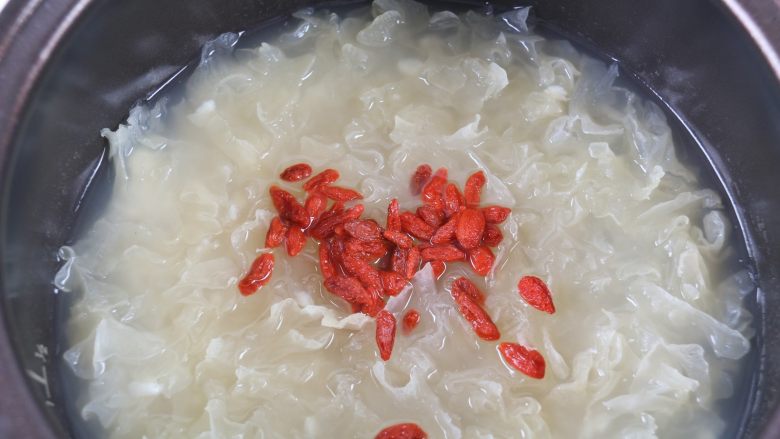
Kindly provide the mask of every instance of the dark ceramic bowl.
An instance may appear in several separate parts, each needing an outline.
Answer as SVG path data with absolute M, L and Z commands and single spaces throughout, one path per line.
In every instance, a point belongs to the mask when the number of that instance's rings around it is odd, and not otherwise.
M 61 317 L 52 281 L 58 266 L 57 249 L 71 237 L 79 223 L 90 223 L 79 212 L 90 183 L 105 181 L 104 142 L 98 134 L 100 128 L 117 126 L 134 102 L 144 98 L 197 56 L 201 44 L 221 33 L 255 28 L 305 5 L 335 2 L 286 0 L 10 0 L 0 18 L 0 235 L 0 438 L 32 438 L 77 437 L 68 413 L 59 363 L 62 351 L 58 330 Z M 621 0 L 495 0 L 496 9 L 533 4 L 540 29 L 564 34 L 600 56 L 617 60 L 624 74 L 655 96 L 677 129 L 677 141 L 686 154 L 711 166 L 711 175 L 729 202 L 736 233 L 759 288 L 747 301 L 754 314 L 757 332 L 745 377 L 728 407 L 730 422 L 726 437 L 780 437 L 780 417 L 774 412 L 780 398 L 780 106 L 780 5 L 774 0 L 684 0 L 660 0 L 636 2 Z

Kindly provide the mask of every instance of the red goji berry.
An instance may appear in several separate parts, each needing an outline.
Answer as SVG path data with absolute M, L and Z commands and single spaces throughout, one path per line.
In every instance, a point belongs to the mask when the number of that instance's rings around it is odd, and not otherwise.
M 308 227 L 311 221 L 309 216 L 304 208 L 295 198 L 292 194 L 276 186 L 271 186 L 269 190 L 273 204 L 279 213 L 281 217 L 301 227 Z
M 481 276 L 487 276 L 491 269 L 495 261 L 495 257 L 491 250 L 486 246 L 482 246 L 468 251 L 468 260 L 474 272 Z
M 403 212 L 401 215 L 401 219 L 402 229 L 406 232 L 419 239 L 424 240 L 430 240 L 435 230 L 435 229 L 413 213 L 409 212 Z
M 390 359 L 394 343 L 396 331 L 396 320 L 393 314 L 385 310 L 381 310 L 376 316 L 376 341 L 382 360 L 386 361 Z
M 459 310 L 462 315 L 471 325 L 478 337 L 482 338 L 483 340 L 490 341 L 496 340 L 500 338 L 500 332 L 486 311 L 466 293 L 457 288 L 452 288 L 451 291 L 454 299 L 458 306 Z
M 413 423 L 403 423 L 401 424 L 397 424 L 386 428 L 380 431 L 375 437 L 375 439 L 427 439 L 428 437 L 426 433 L 417 425 Z
M 460 277 L 453 281 L 451 288 L 453 289 L 453 296 L 464 294 L 479 305 L 485 304 L 485 294 L 471 281 L 465 277 Z
M 303 185 L 303 189 L 308 192 L 315 190 L 322 186 L 335 182 L 340 176 L 337 170 L 331 169 L 325 169 L 325 170 L 316 175 L 312 177 Z
M 322 240 L 333 234 L 336 226 L 351 220 L 359 218 L 362 214 L 364 210 L 364 206 L 359 204 L 341 212 L 334 210 L 324 213 L 317 222 L 311 229 L 311 235 L 316 238 Z
M 406 277 L 406 265 L 407 261 L 408 251 L 399 247 L 395 248 L 391 257 L 391 267 L 392 271 L 396 272 Z
M 384 238 L 393 243 L 399 247 L 404 249 L 408 249 L 412 247 L 413 243 L 413 239 L 405 233 L 399 231 L 389 230 L 385 230 L 383 233 Z
M 319 192 L 326 196 L 328 198 L 337 201 L 341 201 L 343 202 L 361 199 L 363 198 L 362 194 L 354 190 L 347 188 L 342 187 L 325 185 L 319 188 Z
M 440 278 L 446 269 L 446 263 L 440 260 L 433 260 L 429 262 L 431 265 L 433 272 L 435 278 L 438 279 Z
M 437 169 L 433 175 L 434 177 L 438 177 L 447 180 L 448 176 L 448 172 L 447 168 L 443 167 L 441 167 Z
M 325 210 L 327 206 L 327 198 L 321 194 L 315 193 L 311 193 L 306 199 L 304 204 L 304 208 L 309 216 L 309 217 L 313 219 L 317 219 Z
M 467 180 L 464 191 L 464 198 L 466 206 L 470 207 L 474 207 L 480 204 L 482 189 L 486 182 L 486 178 L 483 172 L 481 170 L 472 174 Z
M 346 232 L 354 238 L 365 241 L 374 241 L 382 238 L 382 229 L 372 220 L 361 220 L 357 219 L 346 222 L 343 226 Z
M 376 317 L 384 308 L 385 304 L 381 297 L 376 295 L 372 297 L 370 302 L 364 305 L 360 309 L 360 311 L 367 315 L 371 317 Z
M 254 293 L 270 281 L 275 261 L 273 254 L 269 253 L 265 253 L 257 257 L 253 262 L 247 274 L 238 282 L 238 289 L 242 295 L 247 296 Z
M 368 260 L 374 260 L 385 256 L 389 251 L 386 243 L 380 239 L 381 240 L 367 241 L 363 241 L 353 238 L 346 239 L 345 251 L 352 256 Z
M 405 277 L 397 272 L 391 271 L 381 271 L 379 273 L 381 277 L 383 288 L 386 294 L 390 296 L 395 296 L 401 292 L 408 283 Z
M 286 237 L 286 249 L 289 256 L 295 256 L 300 253 L 305 246 L 306 242 L 306 237 L 303 232 L 303 230 L 297 227 L 290 227 L 287 232 Z
M 269 193 L 271 197 L 272 202 L 275 208 L 279 214 L 284 214 L 288 209 L 288 204 L 291 200 L 295 200 L 294 196 L 288 192 L 282 189 L 277 186 L 271 186 L 269 189 Z
M 481 211 L 471 208 L 465 208 L 460 214 L 456 229 L 456 237 L 461 246 L 466 249 L 472 249 L 476 247 L 480 244 L 485 228 L 485 220 Z
M 486 221 L 485 230 L 482 239 L 483 244 L 490 247 L 494 247 L 498 245 L 503 239 L 503 235 L 500 229 L 495 224 L 487 223 Z
M 371 303 L 373 299 L 371 294 L 363 287 L 359 280 L 351 277 L 336 275 L 330 277 L 325 280 L 324 284 L 327 290 L 336 296 L 341 298 L 351 304 L 361 306 L 366 305 Z
M 296 182 L 309 177 L 312 173 L 312 169 L 311 166 L 305 163 L 298 163 L 287 168 L 280 174 L 280 178 L 285 181 L 292 182 Z
M 533 276 L 523 276 L 518 283 L 518 289 L 521 296 L 529 305 L 541 311 L 551 314 L 555 313 L 555 307 L 549 290 L 546 284 L 540 278 Z
M 413 195 L 418 195 L 421 191 L 424 186 L 430 178 L 432 174 L 432 169 L 428 164 L 423 164 L 418 166 L 414 174 L 412 175 L 410 185 L 410 189 Z
M 440 245 L 444 244 L 448 244 L 452 242 L 456 239 L 456 231 L 460 216 L 459 213 L 456 213 L 443 225 L 436 230 L 432 236 L 430 241 L 434 244 Z
M 378 270 L 377 270 L 367 262 L 352 254 L 348 254 L 343 257 L 344 268 L 347 272 L 359 280 L 366 290 L 373 294 L 378 295 L 382 292 L 383 288 L 382 279 Z
M 419 217 L 426 223 L 432 227 L 437 228 L 444 222 L 445 218 L 444 211 L 436 209 L 430 206 L 419 206 L 416 211 L 417 216 Z
M 423 187 L 422 194 L 422 200 L 424 205 L 430 206 L 438 210 L 443 210 L 444 206 L 443 192 L 444 188 L 447 183 L 447 172 L 445 168 L 440 168 L 427 184 Z
M 465 259 L 466 255 L 465 253 L 453 245 L 443 245 L 441 246 L 434 246 L 426 248 L 421 251 L 421 256 L 424 261 L 436 260 L 446 262 L 461 261 Z
M 464 201 L 463 196 L 457 186 L 457 185 L 451 183 L 446 186 L 445 190 L 444 199 L 444 212 L 448 218 L 460 210 L 464 205 Z
M 327 279 L 335 275 L 336 275 L 336 269 L 331 258 L 330 252 L 327 244 L 320 243 L 318 252 L 319 256 L 319 264 L 321 273 L 323 278 Z
M 407 279 L 411 279 L 419 269 L 421 261 L 421 253 L 418 247 L 412 247 L 408 252 L 406 256 L 405 265 L 405 270 L 403 274 L 405 275 Z
M 326 243 L 330 259 L 334 267 L 339 268 L 343 265 L 341 261 L 343 256 L 346 252 L 346 246 L 344 240 L 339 237 L 333 236 L 324 241 Z
M 418 324 L 420 320 L 420 316 L 419 312 L 414 309 L 409 309 L 405 314 L 403 318 L 403 327 L 405 332 L 408 333 L 412 331 Z
M 511 209 L 501 206 L 488 206 L 481 209 L 483 213 L 486 222 L 493 224 L 499 224 L 506 220 L 511 213 Z
M 342 238 L 344 238 L 348 236 L 348 234 L 344 228 L 344 224 L 339 224 L 334 227 L 334 234 Z
M 274 248 L 279 246 L 284 241 L 287 230 L 287 226 L 284 225 L 278 216 L 273 218 L 269 226 L 265 241 L 265 247 L 270 248 Z
M 392 231 L 401 231 L 401 221 L 399 211 L 399 204 L 397 199 L 393 199 L 388 206 L 387 220 L 386 225 L 386 229 Z
M 507 363 L 513 368 L 532 378 L 539 379 L 544 378 L 546 365 L 543 357 L 538 351 L 526 348 L 518 344 L 505 342 L 499 344 L 498 349 L 501 355 Z

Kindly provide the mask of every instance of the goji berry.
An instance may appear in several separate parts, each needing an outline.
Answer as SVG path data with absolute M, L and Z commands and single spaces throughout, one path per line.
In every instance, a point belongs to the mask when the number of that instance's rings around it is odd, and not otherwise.
M 388 206 L 387 220 L 386 225 L 386 229 L 392 231 L 401 231 L 401 221 L 399 211 L 399 204 L 397 199 L 393 199 Z
M 272 219 L 266 236 L 265 243 L 265 247 L 270 248 L 274 248 L 279 246 L 284 241 L 287 230 L 287 226 L 284 225 L 278 216 Z
M 430 206 L 438 210 L 443 210 L 444 206 L 443 193 L 444 187 L 447 183 L 446 174 L 447 174 L 446 169 L 440 168 L 427 184 L 423 187 L 422 194 L 422 200 L 424 205 Z
M 353 254 L 348 254 L 343 256 L 343 262 L 345 270 L 361 282 L 365 289 L 374 295 L 379 295 L 383 290 L 382 278 L 377 270 L 365 261 Z
M 381 277 L 383 287 L 386 294 L 390 296 L 395 296 L 401 292 L 408 283 L 405 277 L 397 272 L 391 271 L 381 271 L 379 273 Z
M 555 313 L 555 307 L 549 290 L 546 284 L 540 278 L 533 276 L 523 276 L 518 283 L 518 289 L 521 296 L 529 305 L 541 311 L 551 314 Z
M 436 209 L 430 206 L 419 206 L 416 211 L 417 216 L 419 217 L 426 223 L 432 227 L 437 228 L 444 222 L 445 216 L 443 210 Z
M 420 320 L 420 316 L 419 312 L 414 309 L 409 309 L 405 314 L 403 318 L 403 323 L 404 331 L 407 333 L 411 332 L 418 324 Z
M 295 198 L 292 194 L 276 186 L 271 186 L 269 190 L 273 204 L 279 213 L 281 217 L 301 227 L 308 227 L 311 221 L 309 216 L 304 208 Z
M 450 183 L 445 187 L 444 200 L 444 212 L 448 218 L 460 210 L 464 205 L 464 201 L 463 196 L 457 186 L 457 185 Z
M 448 172 L 447 168 L 443 167 L 441 167 L 437 169 L 433 175 L 433 177 L 438 177 L 445 180 L 446 181 L 448 177 Z
M 299 227 L 290 227 L 287 232 L 286 237 L 286 248 L 288 255 L 292 256 L 296 256 L 305 247 L 306 241 L 306 237 L 303 232 Z
M 382 229 L 372 220 L 361 220 L 357 219 L 346 222 L 343 226 L 346 232 L 353 237 L 365 241 L 374 241 L 382 238 Z
M 406 232 L 419 239 L 424 240 L 430 240 L 435 230 L 435 229 L 413 213 L 409 212 L 403 212 L 401 215 L 401 219 L 402 229 Z
M 269 193 L 271 197 L 272 202 L 278 213 L 282 214 L 286 212 L 288 208 L 288 204 L 291 200 L 295 200 L 294 196 L 288 192 L 282 189 L 277 186 L 271 186 L 269 189 Z
M 462 292 L 457 288 L 452 288 L 451 291 L 454 299 L 458 306 L 459 310 L 462 315 L 471 325 L 478 337 L 482 338 L 483 340 L 490 341 L 496 340 L 500 338 L 500 332 L 486 311 L 466 293 Z
M 383 233 L 384 238 L 393 243 L 399 247 L 405 249 L 411 248 L 413 244 L 413 239 L 405 233 L 399 231 L 389 230 L 385 230 Z
M 495 257 L 491 250 L 486 246 L 481 246 L 474 249 L 468 250 L 468 260 L 474 272 L 481 276 L 487 276 L 491 269 L 495 261 Z
M 421 191 L 424 186 L 430 178 L 432 174 L 432 169 L 428 164 L 423 164 L 418 166 L 414 174 L 412 175 L 410 185 L 410 189 L 413 195 L 418 195 Z
M 247 274 L 238 282 L 238 288 L 241 294 L 245 296 L 251 295 L 270 281 L 275 261 L 273 254 L 269 253 L 264 253 L 256 258 L 253 262 Z
M 332 234 L 336 226 L 351 220 L 359 218 L 362 214 L 364 210 L 364 206 L 359 204 L 341 212 L 334 210 L 324 213 L 312 228 L 310 233 L 314 237 L 321 240 L 326 238 Z
M 336 186 L 332 186 L 327 185 L 319 187 L 319 192 L 326 196 L 328 198 L 337 201 L 341 201 L 343 202 L 355 200 L 363 198 L 362 194 L 354 190 L 347 188 Z
M 485 230 L 482 239 L 482 243 L 487 246 L 494 247 L 498 245 L 503 239 L 503 235 L 500 229 L 495 224 L 487 223 L 486 221 Z
M 321 194 L 315 193 L 311 193 L 306 199 L 304 204 L 304 208 L 310 218 L 314 219 L 318 218 L 325 210 L 327 206 L 327 198 Z
M 314 191 L 322 186 L 335 182 L 340 176 L 337 170 L 331 169 L 325 169 L 325 170 L 316 175 L 312 177 L 303 185 L 303 189 L 308 192 Z
M 407 261 L 408 251 L 399 247 L 397 247 L 393 252 L 391 259 L 391 267 L 392 271 L 399 273 L 406 277 L 406 266 Z
M 373 299 L 371 295 L 362 285 L 359 280 L 351 277 L 336 275 L 330 277 L 325 280 L 324 284 L 327 290 L 351 304 L 361 306 L 366 305 L 371 303 Z
M 382 360 L 386 361 L 390 359 L 394 343 L 396 331 L 396 320 L 393 314 L 385 310 L 380 310 L 376 316 L 376 341 Z
M 471 281 L 465 277 L 458 277 L 452 284 L 453 296 L 464 294 L 480 305 L 484 304 L 485 300 L 485 294 Z
M 443 225 L 437 229 L 434 233 L 431 238 L 431 243 L 439 245 L 444 244 L 448 244 L 455 240 L 456 236 L 456 231 L 460 216 L 459 213 L 456 213 Z
M 424 261 L 429 261 L 434 260 L 446 262 L 461 261 L 465 259 L 466 255 L 465 253 L 453 245 L 443 245 L 439 246 L 435 246 L 423 249 L 421 252 L 421 256 Z
M 336 237 L 331 237 L 326 241 L 327 245 L 329 258 L 334 268 L 334 275 L 344 271 L 342 258 L 346 253 L 346 246 L 344 240 Z
M 485 220 L 481 211 L 471 208 L 465 208 L 460 214 L 456 229 L 456 237 L 461 246 L 468 250 L 476 247 L 480 244 L 485 228 Z
M 505 342 L 499 344 L 498 349 L 501 355 L 507 363 L 513 368 L 532 378 L 539 379 L 544 378 L 546 365 L 543 357 L 538 351 L 526 348 L 518 344 Z
M 426 433 L 417 425 L 413 423 L 403 423 L 401 424 L 397 424 L 386 428 L 380 431 L 375 437 L 375 439 L 427 439 L 428 437 Z
M 309 177 L 312 173 L 312 169 L 311 166 L 305 163 L 298 163 L 287 168 L 280 174 L 280 178 L 285 181 L 292 182 L 296 182 Z
M 373 260 L 384 257 L 389 251 L 385 242 L 380 239 L 372 241 L 363 241 L 353 238 L 346 239 L 346 252 L 356 257 L 368 260 Z
M 434 245 L 429 242 L 421 242 L 415 246 L 421 251 L 427 248 L 434 247 Z
M 446 263 L 440 260 L 433 260 L 429 262 L 431 265 L 433 272 L 435 278 L 438 279 L 440 278 L 446 269 Z
M 466 206 L 470 207 L 474 207 L 480 204 L 482 189 L 486 182 L 486 178 L 483 172 L 481 170 L 472 174 L 467 180 L 464 191 L 464 198 Z
M 493 224 L 499 224 L 506 220 L 511 213 L 511 209 L 506 207 L 493 205 L 482 208 L 482 211 L 486 222 Z
M 365 314 L 372 317 L 376 317 L 384 308 L 385 304 L 381 297 L 374 295 L 370 301 L 370 302 L 362 306 L 359 310 Z
M 404 274 L 407 279 L 411 279 L 419 269 L 421 260 L 421 253 L 418 247 L 412 247 L 408 252 L 406 256 L 405 265 L 405 270 Z
M 319 264 L 321 273 L 323 278 L 327 279 L 335 275 L 336 275 L 336 270 L 332 261 L 328 247 L 328 245 L 324 243 L 320 243 L 318 252 L 319 256 Z

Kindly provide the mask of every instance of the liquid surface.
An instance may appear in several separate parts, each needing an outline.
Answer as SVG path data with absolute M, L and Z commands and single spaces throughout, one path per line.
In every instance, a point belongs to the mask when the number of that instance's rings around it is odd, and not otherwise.
M 660 109 L 615 83 L 617 69 L 587 57 L 565 42 L 546 40 L 526 28 L 524 9 L 498 17 L 430 11 L 412 2 L 383 0 L 340 17 L 325 11 L 301 11 L 299 27 L 257 47 L 234 49 L 236 35 L 224 35 L 204 48 L 201 64 L 186 84 L 181 101 L 133 109 L 125 126 L 105 131 L 117 177 L 105 213 L 81 239 L 60 251 L 66 262 L 56 279 L 57 286 L 78 296 L 67 328 L 71 345 L 63 358 L 84 383 L 76 402 L 84 419 L 98 420 L 109 438 L 171 437 L 214 438 L 367 438 L 394 422 L 416 422 L 433 438 L 716 437 L 725 427 L 714 403 L 728 397 L 753 332 L 741 299 L 753 288 L 747 273 L 735 269 L 728 225 L 717 193 L 701 186 L 693 172 L 677 161 L 669 127 Z M 240 297 L 235 285 L 259 252 L 274 212 L 267 190 L 284 168 L 299 161 L 340 170 L 343 184 L 364 193 L 367 216 L 382 222 L 388 202 L 398 196 L 402 209 L 420 205 L 409 191 L 409 177 L 420 162 L 449 168 L 451 180 L 461 183 L 478 168 L 489 176 L 482 200 L 512 208 L 512 216 L 501 226 L 505 239 L 496 250 L 496 270 L 485 280 L 474 277 L 465 265 L 451 263 L 441 280 L 434 280 L 429 266 L 416 275 L 409 301 L 393 301 L 388 308 L 399 315 L 411 306 L 421 312 L 420 324 L 409 336 L 399 333 L 391 361 L 382 362 L 375 347 L 373 319 L 356 313 L 323 289 L 312 241 L 296 259 L 278 250 L 272 281 L 254 296 Z M 480 341 L 458 313 L 447 290 L 455 276 L 470 275 L 487 294 L 486 308 L 507 340 L 540 350 L 548 364 L 544 380 L 531 379 L 502 364 L 494 343 Z M 551 316 L 528 307 L 518 296 L 515 283 L 523 274 L 543 277 L 552 289 L 557 312 Z M 287 187 L 300 197 L 299 184 Z

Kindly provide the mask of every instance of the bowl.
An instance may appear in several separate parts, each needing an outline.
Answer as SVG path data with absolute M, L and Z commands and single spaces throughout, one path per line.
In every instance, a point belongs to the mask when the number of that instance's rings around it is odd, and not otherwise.
M 60 264 L 56 251 L 91 221 L 84 204 L 100 203 L 101 194 L 93 189 L 113 177 L 106 166 L 106 145 L 98 130 L 119 124 L 136 101 L 154 98 L 161 85 L 172 85 L 185 79 L 202 44 L 224 32 L 258 28 L 283 20 L 300 7 L 319 5 L 336 6 L 358 3 L 353 1 L 186 0 L 181 2 L 84 0 L 10 0 L 0 18 L 0 209 L 0 437 L 53 438 L 80 437 L 72 419 L 75 411 L 66 396 L 60 360 L 64 346 L 60 326 L 66 314 L 52 281 Z M 769 0 L 705 0 L 637 2 L 614 0 L 560 0 L 498 1 L 491 3 L 496 10 L 532 5 L 539 31 L 565 37 L 601 58 L 618 62 L 622 75 L 649 94 L 666 112 L 682 154 L 709 164 L 711 179 L 725 196 L 745 262 L 749 265 L 758 287 L 746 303 L 755 316 L 756 333 L 743 382 L 734 383 L 737 390 L 724 409 L 733 414 L 725 437 L 780 437 L 780 324 L 780 146 L 780 5 Z M 485 7 L 482 1 L 458 1 L 445 4 L 458 7 Z

